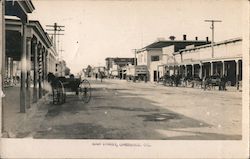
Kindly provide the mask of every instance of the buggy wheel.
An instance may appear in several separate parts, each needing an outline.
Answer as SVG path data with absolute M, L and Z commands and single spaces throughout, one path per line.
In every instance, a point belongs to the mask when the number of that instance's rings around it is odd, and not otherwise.
M 53 99 L 53 104 L 61 104 L 65 103 L 66 99 L 66 95 L 64 90 L 64 86 L 63 86 L 62 82 L 59 81 L 54 87 L 53 89 L 52 87 Z
M 208 84 L 206 89 L 209 90 L 213 89 L 212 88 L 212 84 Z
M 91 97 L 91 89 L 90 82 L 88 80 L 84 79 L 80 84 L 79 87 L 79 96 L 78 94 L 80 101 L 81 99 L 84 103 L 88 103 L 90 101 Z
M 231 86 L 231 81 L 227 81 L 226 84 L 226 86 Z

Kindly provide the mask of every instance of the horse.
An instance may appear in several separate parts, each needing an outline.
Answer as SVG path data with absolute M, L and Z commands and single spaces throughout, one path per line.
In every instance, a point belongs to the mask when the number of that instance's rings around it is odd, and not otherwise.
M 226 81 L 223 77 L 223 79 L 219 76 L 207 76 L 209 77 L 204 77 L 203 80 L 203 86 L 204 90 L 209 89 L 213 89 L 217 86 L 218 86 L 220 91 L 222 86 L 223 84 L 223 91 L 225 88 L 225 84 L 222 83 L 226 83 Z
M 58 77 L 57 77 L 52 73 L 48 73 L 48 82 L 50 83 L 52 90 L 53 100 L 53 104 L 60 104 L 65 103 L 66 99 L 66 96 L 63 84 Z

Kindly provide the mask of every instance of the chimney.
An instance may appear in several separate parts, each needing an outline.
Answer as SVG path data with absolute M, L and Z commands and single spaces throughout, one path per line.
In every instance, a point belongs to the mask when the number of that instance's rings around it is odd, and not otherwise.
M 173 39 L 174 41 L 176 37 L 174 36 L 170 36 L 169 39 L 173 41 Z
M 184 33 L 183 38 L 184 42 L 186 39 L 186 35 Z
M 195 40 L 198 41 L 198 37 L 195 37 Z
M 206 41 L 209 42 L 209 38 L 207 37 L 206 36 Z

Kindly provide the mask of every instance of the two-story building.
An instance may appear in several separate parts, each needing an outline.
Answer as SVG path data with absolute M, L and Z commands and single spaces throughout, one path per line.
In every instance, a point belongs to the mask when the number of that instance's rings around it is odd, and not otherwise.
M 164 74 L 163 69 L 159 68 L 159 66 L 164 65 L 168 63 L 175 63 L 175 60 L 173 56 L 173 53 L 192 45 L 193 46 L 199 46 L 207 44 L 209 44 L 208 37 L 207 39 L 203 41 L 199 41 L 197 37 L 195 40 L 186 40 L 186 35 L 184 35 L 182 40 L 161 40 L 161 39 L 143 48 L 136 51 L 137 65 L 146 65 L 148 68 L 149 76 L 147 79 L 150 81 L 157 81 L 158 78 Z M 160 71 L 158 70 L 161 69 Z

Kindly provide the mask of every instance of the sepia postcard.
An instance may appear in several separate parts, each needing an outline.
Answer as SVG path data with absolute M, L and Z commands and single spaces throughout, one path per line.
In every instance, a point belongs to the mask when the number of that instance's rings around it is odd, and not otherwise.
M 249 158 L 249 34 L 249 15 L 250 7 L 250 0 L 87 0 L 0 0 L 0 32 L 0 62 L 1 75 L 0 80 L 0 103 L 1 121 L 0 158 Z

